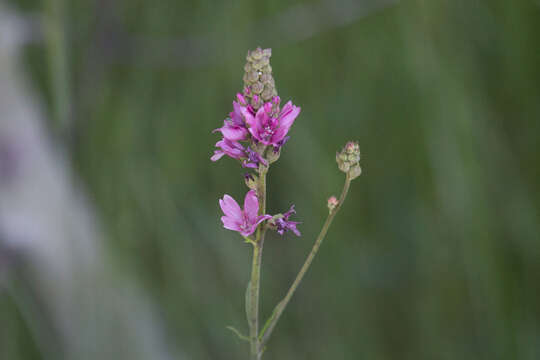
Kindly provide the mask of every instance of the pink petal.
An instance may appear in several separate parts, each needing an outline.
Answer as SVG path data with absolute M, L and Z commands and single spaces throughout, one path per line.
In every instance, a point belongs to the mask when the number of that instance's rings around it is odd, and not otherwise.
M 289 130 L 289 128 L 279 127 L 273 135 L 271 139 L 270 143 L 275 144 L 276 144 L 284 138 L 287 134 Z
M 249 127 L 255 127 L 256 125 L 255 117 L 251 114 L 251 113 L 246 107 L 242 107 L 241 110 L 242 115 L 243 115 L 245 120 Z
M 270 215 L 262 215 L 256 218 L 257 221 L 249 227 L 249 229 L 240 233 L 244 236 L 248 236 L 255 232 L 256 228 L 257 228 L 258 224 L 267 219 L 272 218 L 272 216 Z
M 210 159 L 215 162 L 225 155 L 225 153 L 221 150 L 216 150 L 214 153 L 214 154 Z
M 261 215 L 257 217 L 256 220 L 255 226 L 262 222 L 263 221 L 267 219 L 272 218 L 272 216 L 270 215 Z
M 255 163 L 251 163 L 246 161 L 245 159 L 242 163 L 242 167 L 247 168 L 257 169 L 258 167 Z
M 300 107 L 295 106 L 289 101 L 284 108 L 281 113 L 279 117 L 280 121 L 280 127 L 284 127 L 288 130 L 291 126 L 298 115 L 300 113 L 301 109 Z
M 264 109 L 264 110 L 268 115 L 272 110 L 272 103 L 268 102 L 263 105 Z
M 234 110 L 232 114 L 236 117 L 241 117 L 242 113 L 242 110 L 243 106 L 236 102 L 233 102 L 233 108 Z M 232 116 L 231 117 L 232 119 Z
M 243 146 L 239 143 L 234 141 L 231 141 L 225 138 L 216 143 L 215 147 L 219 147 L 229 156 L 235 158 L 239 158 L 243 156 L 244 154 L 244 150 Z
M 260 107 L 253 119 L 253 116 L 251 122 L 248 122 L 249 127 L 249 131 L 253 137 L 260 141 L 262 141 L 262 139 L 259 134 L 264 131 L 263 130 L 264 126 L 266 126 L 267 122 L 269 119 L 268 114 L 265 112 L 264 107 Z
M 239 103 L 245 105 L 247 103 L 244 97 L 241 93 L 237 93 L 237 99 Z
M 246 236 L 246 237 L 252 234 L 253 234 L 256 229 L 256 225 L 254 225 L 249 228 L 249 229 L 244 231 L 240 231 L 241 235 Z
M 240 231 L 240 224 L 233 219 L 230 219 L 232 218 L 225 216 L 220 217 L 224 227 L 224 228 L 235 231 Z
M 220 129 L 219 129 L 225 138 L 232 141 L 237 141 L 244 140 L 247 134 L 247 130 L 243 128 L 234 126 L 225 126 Z
M 282 118 L 280 114 L 280 123 L 279 127 L 276 131 L 272 137 L 271 142 L 275 144 L 280 141 L 286 136 L 290 129 L 295 119 L 301 111 L 300 107 L 292 106 L 292 107 L 289 111 L 285 112 L 282 111 L 283 116 Z
M 224 213 L 224 214 L 238 222 L 242 222 L 242 211 L 240 207 L 236 201 L 230 196 L 225 194 L 223 200 L 220 199 L 219 203 L 221 208 Z
M 255 190 L 251 190 L 246 193 L 246 195 L 244 201 L 244 212 L 246 215 L 250 223 L 252 223 L 256 221 L 257 216 L 259 209 L 259 205 L 257 196 Z
M 249 127 L 248 129 L 251 135 L 256 139 L 260 141 L 261 139 L 259 135 L 259 133 L 255 127 Z
M 292 101 L 289 100 L 282 108 L 279 115 L 280 117 L 287 113 L 291 111 L 293 106 Z
M 255 116 L 256 124 L 257 127 L 261 129 L 263 128 L 269 118 L 267 113 L 264 108 L 265 107 L 260 107 Z

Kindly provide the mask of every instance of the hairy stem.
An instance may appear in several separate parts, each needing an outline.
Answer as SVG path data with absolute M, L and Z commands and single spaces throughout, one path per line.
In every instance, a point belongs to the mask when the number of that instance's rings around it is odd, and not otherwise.
M 250 331 L 250 352 L 252 360 L 257 360 L 261 357 L 259 337 L 258 335 L 259 321 L 259 303 L 260 281 L 260 277 L 262 254 L 266 229 L 265 230 L 262 225 L 258 228 L 255 242 L 253 245 L 253 258 L 249 294 L 249 310 L 248 319 Z M 267 168 L 261 169 L 257 187 L 257 192 L 259 203 L 259 214 L 265 214 L 266 210 L 266 180 Z
M 272 314 L 265 324 L 261 332 L 259 345 L 262 350 L 269 339 L 273 330 L 286 307 L 310 266 L 321 245 L 334 218 L 346 198 L 349 188 L 351 179 L 347 173 L 342 192 L 338 204 L 334 210 L 330 212 L 316 240 L 310 253 L 284 298 L 277 304 L 272 313 Z

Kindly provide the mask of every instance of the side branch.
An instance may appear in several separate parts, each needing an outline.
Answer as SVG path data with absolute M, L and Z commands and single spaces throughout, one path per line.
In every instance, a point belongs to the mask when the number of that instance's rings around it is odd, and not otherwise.
M 272 314 L 265 324 L 259 337 L 260 341 L 260 348 L 262 349 L 269 339 L 273 330 L 282 314 L 311 264 L 320 247 L 335 216 L 341 207 L 347 195 L 350 185 L 351 179 L 348 173 L 347 173 L 343 189 L 339 199 L 339 202 L 335 209 L 330 212 L 313 246 L 313 247 L 306 260 L 284 298 L 276 305 Z

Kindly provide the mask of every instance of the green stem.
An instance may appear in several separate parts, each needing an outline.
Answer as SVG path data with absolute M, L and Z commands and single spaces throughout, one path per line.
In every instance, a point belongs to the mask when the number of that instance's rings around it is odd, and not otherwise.
M 260 281 L 260 277 L 262 258 L 262 253 L 266 228 L 263 229 L 263 226 L 259 226 L 257 230 L 256 238 L 253 244 L 253 256 L 252 269 L 249 292 L 249 301 L 248 320 L 250 331 L 250 352 L 252 360 L 257 360 L 261 357 L 259 337 L 258 335 L 259 321 L 259 303 Z M 263 167 L 260 172 L 257 189 L 257 193 L 259 200 L 259 214 L 265 214 L 266 210 L 266 176 L 268 169 Z
M 248 320 L 250 331 L 250 351 L 252 360 L 257 358 L 259 352 L 258 329 L 258 304 L 260 284 L 260 274 L 262 251 L 262 243 L 256 243 L 253 248 L 253 258 L 252 269 L 249 293 L 250 301 Z
M 299 285 L 310 266 L 322 243 L 335 216 L 341 207 L 347 195 L 350 185 L 351 180 L 348 173 L 347 173 L 343 189 L 336 208 L 330 212 L 313 246 L 313 247 L 306 260 L 284 298 L 277 304 L 274 310 L 261 331 L 259 347 L 262 349 L 268 341 L 275 326 Z

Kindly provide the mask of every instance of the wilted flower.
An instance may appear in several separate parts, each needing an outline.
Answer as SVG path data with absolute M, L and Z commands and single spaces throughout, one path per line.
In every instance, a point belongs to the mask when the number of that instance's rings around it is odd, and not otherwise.
M 242 167 L 249 168 L 258 169 L 260 164 L 267 166 L 268 162 L 257 152 L 253 150 L 249 147 L 246 148 L 236 141 L 232 141 L 228 139 L 224 138 L 217 142 L 215 146 L 220 149 L 214 151 L 214 154 L 211 158 L 212 161 L 216 161 L 225 155 L 226 155 L 232 158 L 242 160 Z
M 302 235 L 296 227 L 300 222 L 289 221 L 289 217 L 296 212 L 293 204 L 290 209 L 285 213 L 281 216 L 275 216 L 272 222 L 276 227 L 276 231 L 282 236 L 286 231 L 291 230 L 297 237 Z
M 247 187 L 251 189 L 255 190 L 257 186 L 257 181 L 258 179 L 251 174 L 249 173 L 245 173 L 244 176 L 244 180 Z
M 272 145 L 279 148 L 284 143 L 280 143 L 286 136 L 294 121 L 300 112 L 301 108 L 293 105 L 291 101 L 288 101 L 279 112 L 279 106 L 274 102 L 266 102 L 254 115 L 246 108 L 242 108 L 242 113 L 249 128 L 249 131 L 254 138 L 265 145 Z
M 224 228 L 235 231 L 240 232 L 242 236 L 250 236 L 261 222 L 272 217 L 269 215 L 258 215 L 259 205 L 256 193 L 253 189 L 247 192 L 244 201 L 244 209 L 242 210 L 236 201 L 230 195 L 224 195 L 224 198 L 219 200 L 219 204 L 225 215 L 221 217 Z
M 268 165 L 268 162 L 257 152 L 251 149 L 251 147 L 247 147 L 246 151 L 245 149 L 246 159 L 243 161 L 242 166 L 246 168 L 251 168 L 258 169 L 260 163 L 266 166 Z

